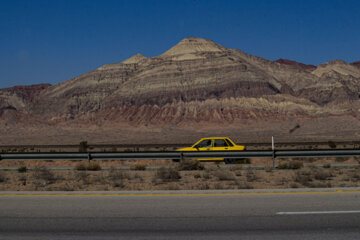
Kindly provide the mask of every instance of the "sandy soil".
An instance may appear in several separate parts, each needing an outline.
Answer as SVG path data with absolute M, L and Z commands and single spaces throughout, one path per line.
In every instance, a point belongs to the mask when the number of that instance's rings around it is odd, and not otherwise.
M 262 169 L 249 168 L 243 169 L 241 165 L 235 165 L 229 169 L 220 169 L 215 165 L 204 170 L 181 170 L 181 168 L 173 166 L 156 170 L 122 170 L 116 169 L 93 171 L 85 171 L 74 170 L 60 171 L 50 170 L 44 167 L 39 167 L 35 169 L 24 172 L 12 171 L 0 171 L 0 191 L 50 191 L 105 190 L 176 190 L 221 189 L 262 189 L 301 188 L 346 187 L 360 187 L 360 168 L 357 166 L 338 168 L 327 164 L 326 168 L 313 165 L 304 168 L 296 169 L 280 169 L 274 170 L 269 167 L 265 167 Z M 139 167 L 133 169 L 143 169 L 145 165 L 139 165 Z

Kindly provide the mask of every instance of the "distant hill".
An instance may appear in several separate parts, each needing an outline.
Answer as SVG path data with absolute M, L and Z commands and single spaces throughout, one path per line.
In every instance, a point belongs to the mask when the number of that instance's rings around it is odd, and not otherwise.
M 37 142 L 50 144 L 75 143 L 81 140 L 87 140 L 95 143 L 178 142 L 188 142 L 205 135 L 228 135 L 240 141 L 266 141 L 272 134 L 285 141 L 300 140 L 357 139 L 359 134 L 360 86 L 360 73 L 359 62 L 349 64 L 340 60 L 314 66 L 283 59 L 272 61 L 247 54 L 240 50 L 227 48 L 207 39 L 190 37 L 184 39 L 160 56 L 148 57 L 138 54 L 120 63 L 106 64 L 90 72 L 56 85 L 19 86 L 0 90 L 0 134 L 6 134 L 7 139 L 0 140 L 0 144 Z M 290 134 L 288 130 L 299 124 L 300 128 Z

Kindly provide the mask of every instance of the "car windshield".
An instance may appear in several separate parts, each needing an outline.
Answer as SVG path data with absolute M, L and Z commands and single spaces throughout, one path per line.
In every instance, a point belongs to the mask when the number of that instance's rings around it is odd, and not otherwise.
M 204 148 L 211 147 L 212 145 L 211 140 L 207 139 L 208 140 L 204 140 L 199 143 L 193 147 L 197 148 Z

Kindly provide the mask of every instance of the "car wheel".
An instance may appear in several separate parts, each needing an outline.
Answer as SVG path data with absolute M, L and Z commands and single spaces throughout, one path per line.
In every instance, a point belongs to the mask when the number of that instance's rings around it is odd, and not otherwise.
M 226 165 L 227 164 L 234 164 L 235 163 L 235 159 L 224 159 Z

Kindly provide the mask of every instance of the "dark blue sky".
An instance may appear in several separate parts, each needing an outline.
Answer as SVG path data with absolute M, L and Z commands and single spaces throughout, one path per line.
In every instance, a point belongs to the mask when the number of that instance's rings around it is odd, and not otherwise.
M 240 49 L 250 54 L 273 60 L 284 58 L 315 65 L 335 59 L 342 59 L 348 62 L 360 61 L 360 1 L 356 0 L 305 0 L 301 1 L 291 0 L 282 1 L 270 0 L 233 1 L 227 0 L 213 1 L 209 0 L 123 1 L 104 0 L 100 1 L 52 0 L 41 1 L 37 0 L 18 1 L 14 0 L 1 0 L 0 5 L 0 88 L 26 84 L 49 83 L 58 83 L 95 69 L 106 63 L 120 62 L 137 53 L 141 53 L 148 57 L 160 55 L 185 37 L 190 36 L 208 38 L 227 47 Z

